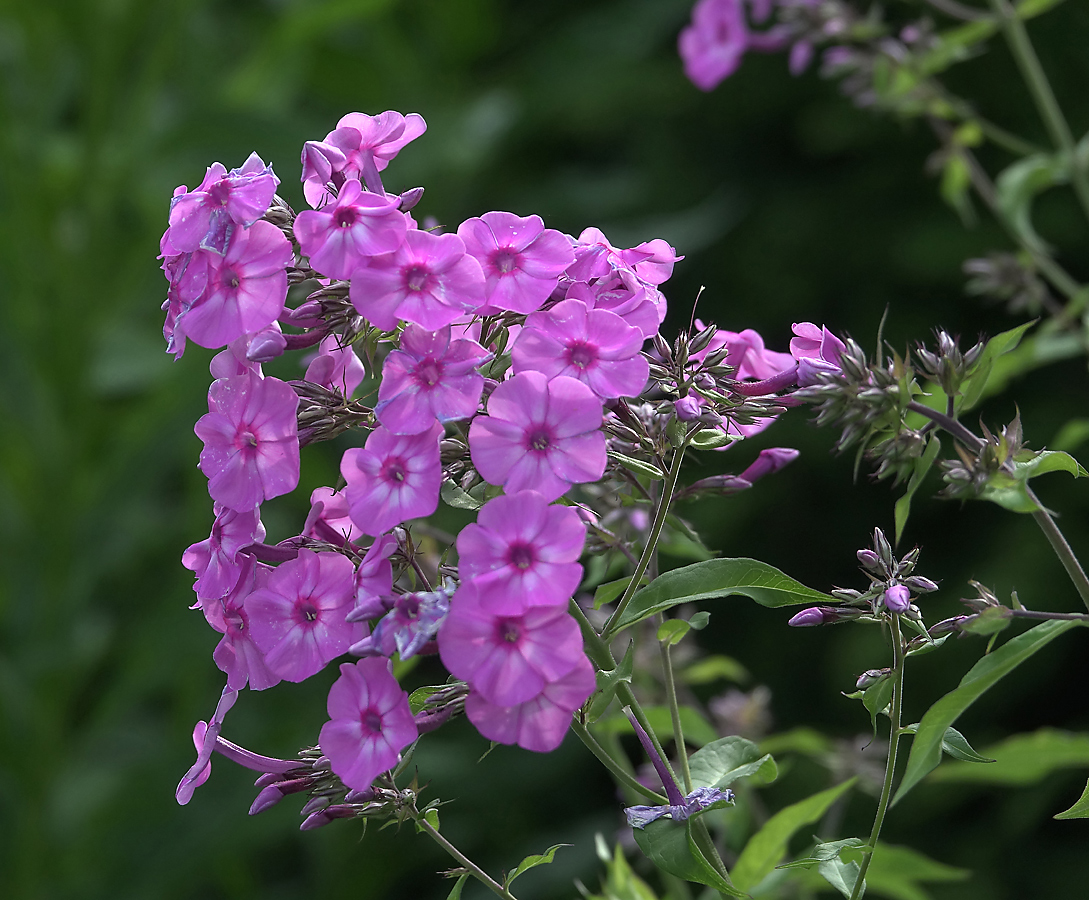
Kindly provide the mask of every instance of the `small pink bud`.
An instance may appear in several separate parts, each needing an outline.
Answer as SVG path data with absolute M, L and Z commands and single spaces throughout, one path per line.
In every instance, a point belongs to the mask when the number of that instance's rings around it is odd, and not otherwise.
M 823 611 L 817 607 L 813 607 L 801 611 L 792 617 L 788 622 L 788 626 L 799 627 L 809 627 L 824 624 L 825 618 Z
M 884 593 L 884 604 L 891 611 L 895 613 L 901 613 L 907 610 L 910 604 L 910 591 L 908 587 L 904 585 L 893 585 Z

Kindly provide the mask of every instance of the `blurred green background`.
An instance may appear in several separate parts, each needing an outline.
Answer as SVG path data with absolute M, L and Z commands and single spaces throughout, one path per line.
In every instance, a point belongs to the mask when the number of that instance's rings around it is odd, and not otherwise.
M 961 261 L 1007 245 L 987 218 L 970 231 L 941 202 L 923 164 L 934 145 L 927 129 L 860 112 L 815 74 L 791 79 L 783 56 L 751 57 L 721 89 L 705 96 L 685 81 L 674 46 L 691 0 L 44 0 L 0 2 L 0 896 L 16 900 L 160 898 L 444 897 L 448 886 L 433 874 L 450 863 L 424 838 L 344 824 L 300 835 L 295 800 L 250 819 L 251 774 L 222 761 L 188 807 L 176 806 L 172 790 L 192 759 L 191 728 L 212 712 L 222 679 L 209 658 L 217 638 L 188 607 L 191 577 L 178 562 L 183 547 L 206 536 L 212 518 L 192 425 L 205 409 L 208 352 L 194 345 L 177 364 L 163 353 L 161 304 L 166 286 L 155 260 L 173 187 L 198 184 L 212 160 L 237 167 L 253 149 L 277 168 L 283 194 L 299 209 L 298 152 L 350 110 L 421 112 L 430 128 L 388 168 L 389 188 L 427 187 L 419 212 L 450 226 L 491 209 L 537 214 L 571 234 L 596 224 L 619 246 L 664 236 L 686 257 L 667 286 L 671 330 L 684 325 L 701 284 L 700 315 L 734 330 L 755 326 L 775 349 L 786 349 L 792 321 L 822 321 L 870 346 L 887 305 L 886 338 L 901 348 L 941 324 L 970 338 L 1017 322 L 964 296 Z M 523 898 L 576 896 L 574 877 L 596 887 L 595 831 L 614 841 L 622 823 L 610 784 L 573 739 L 548 758 L 502 747 L 478 764 L 486 743 L 460 723 L 422 743 L 421 775 L 444 800 L 443 829 L 493 872 L 560 840 L 576 844 L 519 883 Z M 748 494 L 687 509 L 723 554 L 760 557 L 817 588 L 859 585 L 853 554 L 876 524 L 891 529 L 894 492 L 851 475 L 851 459 L 830 456 L 834 434 L 812 428 L 798 410 L 749 445 L 705 457 L 697 474 L 745 468 L 759 446 L 799 446 L 801 459 Z M 1049 819 L 1077 799 L 1086 772 L 1075 768 L 1026 789 L 923 785 L 891 816 L 886 837 L 975 871 L 974 881 L 933 889 L 935 898 L 1081 897 L 1089 875 L 1089 825 Z M 845 738 L 867 730 L 863 709 L 839 695 L 863 669 L 887 664 L 878 637 L 864 629 L 787 630 L 784 615 L 732 600 L 719 606 L 700 642 L 741 661 L 770 694 L 776 729 L 815 724 Z M 1028 517 L 920 497 L 904 543 L 923 546 L 922 571 L 947 588 L 926 605 L 931 620 L 954 614 L 971 577 L 1040 609 L 1076 610 L 1077 598 Z M 1085 637 L 1070 633 L 983 700 L 960 723 L 976 747 L 1042 725 L 1087 731 Z M 227 725 L 232 740 L 280 756 L 316 739 L 333 670 L 306 683 L 242 697 Z M 1085 359 L 1041 369 L 983 408 L 989 424 L 1007 422 L 1018 403 L 1031 445 L 1047 445 L 1069 418 L 1088 415 Z M 1071 2 L 1031 26 L 1076 133 L 1089 129 L 1089 7 Z M 1006 126 L 1045 140 L 1002 44 L 953 73 L 953 84 Z M 979 657 L 983 642 L 967 638 L 910 671 L 907 715 L 915 719 Z M 1040 203 L 1040 227 L 1076 276 L 1089 278 L 1088 230 L 1069 198 L 1055 194 Z M 264 517 L 272 540 L 297 532 L 308 490 L 335 477 L 337 458 L 325 447 L 307 450 L 301 495 L 268 504 Z M 1076 549 L 1089 556 L 1089 488 L 1056 475 L 1039 483 Z M 873 802 L 857 794 L 845 810 L 844 834 L 868 832 Z M 814 774 L 788 771 L 768 800 L 796 799 Z

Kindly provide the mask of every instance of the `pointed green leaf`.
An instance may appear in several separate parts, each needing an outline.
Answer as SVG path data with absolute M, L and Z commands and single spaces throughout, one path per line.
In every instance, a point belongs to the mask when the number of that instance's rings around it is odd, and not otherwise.
M 910 509 L 913 497 L 930 469 L 940 450 L 940 441 L 936 435 L 932 434 L 923 453 L 915 462 L 913 472 L 910 478 L 904 495 L 898 499 L 895 505 L 895 542 L 899 542 L 910 513 Z
M 976 752 L 960 732 L 954 728 L 950 726 L 943 737 L 942 744 L 942 750 L 947 754 L 955 759 L 971 764 L 986 763 L 995 763 L 995 759 L 983 756 Z
M 593 608 L 596 610 L 607 604 L 612 602 L 623 594 L 631 580 L 632 576 L 630 575 L 620 579 L 600 585 L 595 590 L 593 602 Z
M 691 628 L 695 630 L 703 630 L 709 622 L 710 618 L 710 613 L 706 611 L 701 611 L 692 615 L 688 622 Z
M 676 644 L 687 634 L 691 627 L 687 621 L 682 619 L 668 619 L 659 626 L 656 634 L 657 640 L 668 647 Z
M 826 881 L 846 898 L 851 898 L 860 873 L 860 863 L 853 861 L 844 861 L 836 857 L 818 863 L 818 872 Z M 864 881 L 859 897 L 865 896 L 866 882 Z
M 997 358 L 1014 350 L 1027 330 L 1035 324 L 1033 320 L 990 338 L 967 378 L 961 384 L 961 395 L 956 401 L 956 409 L 960 412 L 964 412 L 974 407 L 984 395 L 994 362 Z
M 855 783 L 857 779 L 854 778 L 784 808 L 771 817 L 757 833 L 748 841 L 731 873 L 734 883 L 744 891 L 754 887 L 773 870 L 785 851 L 789 840 L 799 828 L 817 821 L 835 801 Z
M 460 900 L 463 887 L 469 876 L 465 873 L 458 876 L 453 887 L 448 895 L 447 900 Z
M 909 847 L 886 844 L 879 841 L 867 873 L 867 884 L 873 894 L 898 900 L 927 900 L 928 895 L 919 887 L 919 883 L 945 883 L 963 881 L 972 874 L 967 870 L 955 867 L 936 861 Z M 854 857 L 859 851 L 846 850 L 845 855 Z
M 1051 620 L 1043 623 L 1012 639 L 976 663 L 962 679 L 958 687 L 937 701 L 924 715 L 912 745 L 907 766 L 893 803 L 899 802 L 916 784 L 940 764 L 943 739 L 947 729 L 979 697 L 1002 678 L 1056 637 L 1080 624 L 1074 621 Z
M 483 504 L 482 500 L 476 498 L 449 479 L 445 479 L 442 484 L 440 493 L 444 503 L 453 508 L 468 510 L 479 510 Z
M 712 742 L 693 753 L 689 760 L 689 766 L 693 787 L 710 787 L 724 789 L 741 777 L 754 776 L 761 783 L 769 783 L 777 778 L 778 770 L 774 760 L 770 754 L 761 754 L 756 744 L 738 736 L 729 736 Z
M 1015 462 L 1014 467 L 1018 478 L 1030 479 L 1049 472 L 1060 471 L 1066 472 L 1076 477 L 1082 477 L 1089 474 L 1069 453 L 1045 450 L 1035 454 L 1031 459 L 1025 462 Z
M 691 835 L 691 822 L 680 823 L 668 818 L 661 818 L 642 829 L 634 829 L 634 837 L 641 850 L 660 869 L 689 881 L 708 885 L 721 892 L 735 897 L 746 897 L 745 893 L 725 880 L 706 859 L 693 842 Z
M 612 451 L 608 451 L 608 457 L 630 471 L 646 476 L 654 480 L 663 480 L 666 474 L 659 468 L 650 463 Z
M 872 685 L 863 692 L 863 704 L 870 714 L 874 736 L 877 732 L 877 716 L 887 708 L 892 696 L 894 685 L 894 678 L 886 677 Z
M 507 874 L 503 882 L 503 887 L 507 889 L 515 879 L 528 870 L 542 865 L 551 864 L 558 849 L 573 845 L 563 843 L 550 846 L 543 854 L 526 856 L 513 871 Z
M 702 429 L 695 434 L 689 441 L 690 446 L 695 449 L 700 450 L 717 449 L 725 446 L 739 439 L 737 436 L 729 435 L 724 432 L 717 429 Z
M 621 617 L 616 630 L 626 628 L 654 614 L 684 603 L 733 595 L 746 595 L 763 606 L 771 608 L 810 603 L 836 603 L 835 598 L 805 586 L 766 563 L 746 558 L 723 558 L 699 562 L 663 573 L 648 586 L 637 591 Z
M 409 698 L 410 708 L 414 715 L 420 712 L 429 697 L 434 694 L 449 687 L 449 685 L 422 686 L 411 693 Z
M 1027 246 L 1035 250 L 1046 252 L 1049 248 L 1036 232 L 1031 219 L 1032 204 L 1037 195 L 1051 187 L 1064 183 L 1069 179 L 1068 162 L 1060 156 L 1040 153 L 1019 160 L 998 174 L 995 184 L 998 205 L 1005 219 Z
M 775 868 L 781 869 L 800 868 L 810 868 L 821 862 L 838 857 L 844 849 L 857 849 L 864 850 L 868 845 L 866 841 L 858 838 L 849 838 L 831 842 L 818 842 L 809 856 L 787 863 L 781 864 Z
M 1089 783 L 1088 781 L 1086 787 L 1078 801 L 1068 809 L 1056 815 L 1052 818 L 1059 819 L 1089 818 Z
M 1069 768 L 1089 767 L 1089 734 L 1067 732 L 1049 728 L 1044 728 L 1031 733 L 1016 735 L 987 749 L 986 753 L 994 758 L 993 764 L 986 766 L 953 763 L 942 766 L 932 774 L 931 780 L 937 781 L 970 782 L 983 784 L 1026 785 L 1035 783 L 1054 771 Z

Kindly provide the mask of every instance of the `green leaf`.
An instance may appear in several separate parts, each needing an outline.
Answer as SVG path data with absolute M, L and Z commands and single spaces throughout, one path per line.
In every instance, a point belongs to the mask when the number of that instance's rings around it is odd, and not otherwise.
M 439 815 L 437 809 L 431 808 L 423 812 L 422 819 L 436 831 L 439 831 Z M 424 829 L 421 822 L 415 822 L 416 833 L 423 833 Z
M 722 679 L 744 684 L 751 678 L 747 669 L 734 658 L 723 655 L 711 655 L 698 660 L 677 673 L 677 677 L 686 684 L 706 684 Z
M 1030 321 L 1005 332 L 1000 333 L 989 340 L 969 374 L 961 384 L 961 393 L 956 402 L 957 412 L 963 412 L 971 409 L 982 399 L 996 359 L 1011 352 L 1017 347 L 1026 331 L 1034 325 L 1036 321 Z
M 1014 638 L 976 663 L 962 679 L 958 687 L 937 701 L 924 715 L 912 745 L 907 767 L 893 802 L 898 802 L 924 777 L 940 764 L 943 739 L 947 729 L 979 697 L 1002 678 L 1056 637 L 1078 625 L 1076 621 L 1053 620 L 1045 622 Z
M 836 857 L 818 863 L 818 872 L 826 881 L 846 898 L 850 898 L 854 892 L 854 888 L 860 873 L 860 863 L 853 861 L 844 861 Z M 864 880 L 862 890 L 858 896 L 863 896 L 866 889 L 866 884 Z
M 1089 734 L 1068 732 L 1047 728 L 1043 728 L 1031 733 L 1016 735 L 987 749 L 987 754 L 994 758 L 994 762 L 986 767 L 954 763 L 942 766 L 931 775 L 931 781 L 1010 785 L 1027 785 L 1037 782 L 1054 771 L 1068 768 L 1089 767 Z
M 984 763 L 989 764 L 996 762 L 995 759 L 983 756 L 976 752 L 960 732 L 954 728 L 950 726 L 946 731 L 942 741 L 942 750 L 947 754 L 957 760 L 970 764 Z
M 613 669 L 606 672 L 598 672 L 596 676 L 598 693 L 593 700 L 588 715 L 590 721 L 595 722 L 605 713 L 613 698 L 619 685 L 623 682 L 630 682 L 633 670 L 634 648 L 634 642 L 630 642 L 621 662 Z
M 863 693 L 863 703 L 870 715 L 874 736 L 877 732 L 877 716 L 887 708 L 891 699 L 895 683 L 893 677 L 886 677 L 867 688 Z
M 831 842 L 818 842 L 808 857 L 782 864 L 776 867 L 780 869 L 801 868 L 810 868 L 821 862 L 838 857 L 844 849 L 857 849 L 864 850 L 868 845 L 866 841 L 858 838 L 849 838 Z
M 689 760 L 689 766 L 693 787 L 710 787 L 724 789 L 739 778 L 754 776 L 759 783 L 765 784 L 774 781 L 778 774 L 776 763 L 770 754 L 761 754 L 756 744 L 738 736 L 729 736 L 712 742 L 693 753 Z
M 460 900 L 463 887 L 469 876 L 467 872 L 458 876 L 456 882 L 448 895 L 447 900 Z
M 907 847 L 886 844 L 879 841 L 867 873 L 867 884 L 873 894 L 897 900 L 928 900 L 929 895 L 919 887 L 919 883 L 944 883 L 962 881 L 968 878 L 971 874 L 968 870 L 950 866 L 932 859 L 917 851 Z M 860 853 L 856 850 L 846 850 L 845 855 L 852 857 Z
M 1083 418 L 1074 418 L 1065 423 L 1050 443 L 1055 450 L 1068 451 L 1075 450 L 1089 439 L 1089 419 Z
M 427 686 L 421 687 L 413 691 L 409 698 L 410 708 L 414 715 L 420 712 L 423 708 L 427 699 L 432 695 L 442 690 L 446 689 L 450 685 L 438 685 L 434 686 Z
M 836 603 L 835 598 L 805 586 L 766 563 L 746 558 L 723 558 L 699 562 L 664 573 L 647 586 L 637 591 L 621 617 L 616 630 L 626 628 L 654 614 L 684 603 L 739 594 L 750 597 L 762 606 L 773 608 L 810 603 Z
M 952 635 L 946 634 L 939 638 L 930 640 L 911 650 L 906 653 L 906 657 L 913 657 L 927 654 L 941 647 L 948 639 Z
M 607 846 L 599 832 L 595 837 L 598 855 L 606 867 L 606 876 L 602 885 L 601 894 L 588 896 L 587 900 L 657 900 L 657 896 L 647 884 L 632 871 L 619 844 L 616 845 L 614 852 L 610 855 Z
M 631 580 L 633 576 L 629 576 L 604 584 L 598 586 L 594 593 L 593 606 L 595 610 L 599 609 L 606 604 L 611 603 L 623 594 Z
M 895 542 L 899 542 L 907 522 L 913 497 L 930 469 L 940 450 L 940 442 L 937 436 L 932 434 L 923 453 L 915 462 L 913 472 L 910 478 L 904 495 L 898 499 L 895 505 Z
M 695 449 L 700 450 L 718 449 L 740 439 L 736 436 L 729 435 L 724 432 L 717 429 L 702 429 L 695 434 L 689 441 L 690 446 Z
M 1024 462 L 1015 462 L 1014 467 L 1017 477 L 1026 480 L 1051 472 L 1062 471 L 1077 477 L 1083 477 L 1089 474 L 1070 454 L 1059 451 L 1044 450 L 1033 455 L 1031 459 Z
M 1080 357 L 1085 353 L 1084 341 L 1081 335 L 1073 331 L 1057 332 L 1042 331 L 1026 339 L 1016 348 L 995 359 L 981 399 L 1002 393 L 1012 380 L 1032 370 L 1066 359 Z
M 1056 815 L 1052 818 L 1059 819 L 1089 818 L 1089 783 L 1088 781 L 1086 787 L 1078 801 L 1068 809 Z
M 611 459 L 630 471 L 650 477 L 653 480 L 664 480 L 665 474 L 662 470 L 650 463 L 621 454 L 610 450 L 607 455 Z
M 833 803 L 856 783 L 853 778 L 840 784 L 784 808 L 771 817 L 764 825 L 745 845 L 731 874 L 735 884 L 743 890 L 750 890 L 772 871 L 785 851 L 789 840 L 799 828 L 817 821 Z
M 676 644 L 687 634 L 691 627 L 687 621 L 682 619 L 667 619 L 657 630 L 656 636 L 658 641 L 664 644 L 668 647 Z
M 1036 196 L 1051 187 L 1065 183 L 1068 179 L 1068 161 L 1060 156 L 1040 153 L 1018 160 L 1000 173 L 995 182 L 998 206 L 1005 219 L 1026 245 L 1037 251 L 1049 252 L 1048 246 L 1035 231 L 1031 218 L 1032 204 Z
M 710 613 L 706 611 L 701 611 L 692 615 L 688 622 L 692 629 L 697 630 L 703 630 L 709 622 L 710 618 Z
M 833 751 L 833 745 L 830 739 L 816 730 L 805 727 L 799 727 L 782 733 L 764 738 L 760 742 L 760 748 L 766 752 L 780 755 L 787 752 L 793 752 L 814 757 L 822 757 Z
M 558 849 L 573 845 L 563 843 L 550 846 L 543 854 L 526 856 L 513 871 L 507 874 L 503 882 L 503 887 L 507 889 L 515 879 L 525 872 L 536 867 L 552 863 L 555 854 Z
M 718 733 L 699 711 L 689 706 L 682 706 L 678 709 L 686 743 L 701 747 L 718 739 Z M 654 732 L 664 741 L 671 737 L 673 732 L 671 711 L 668 706 L 644 707 L 644 712 Z M 630 722 L 625 715 L 618 713 L 602 719 L 594 727 L 606 734 L 629 734 L 634 732 Z
M 692 882 L 708 885 L 721 892 L 736 897 L 746 897 L 745 893 L 724 879 L 705 858 L 693 841 L 691 835 L 692 821 L 680 823 L 668 818 L 661 818 L 641 829 L 634 829 L 635 840 L 644 854 L 662 870 Z
M 444 503 L 453 508 L 468 510 L 478 510 L 483 504 L 482 499 L 478 499 L 449 479 L 443 479 L 440 494 Z

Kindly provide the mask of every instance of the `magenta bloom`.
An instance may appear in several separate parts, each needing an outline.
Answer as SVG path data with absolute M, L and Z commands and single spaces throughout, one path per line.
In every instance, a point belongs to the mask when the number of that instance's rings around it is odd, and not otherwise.
M 302 535 L 335 544 L 341 544 L 355 540 L 361 534 L 350 518 L 347 497 L 343 491 L 335 491 L 327 486 L 314 489 L 311 495 L 311 509 L 304 524 Z
M 699 0 L 693 8 L 691 24 L 684 29 L 679 36 L 678 47 L 687 77 L 701 90 L 710 91 L 736 70 L 748 45 L 748 32 L 741 0 Z
M 176 192 L 171 202 L 169 241 L 179 252 L 190 252 L 203 249 L 224 255 L 232 226 L 250 227 L 267 211 L 279 182 L 270 165 L 266 166 L 256 153 L 252 153 L 243 166 L 229 172 L 218 162 L 209 167 L 200 186 L 191 192 Z
M 906 585 L 897 584 L 888 588 L 883 595 L 883 600 L 884 604 L 891 612 L 898 613 L 906 612 L 910 605 L 910 590 Z
M 723 363 L 735 369 L 734 378 L 739 380 L 754 379 L 758 381 L 765 380 L 793 367 L 795 360 L 790 354 L 773 351 L 766 349 L 763 339 L 755 330 L 746 329 L 739 333 L 719 329 L 714 336 L 706 349 L 697 354 L 693 354 L 693 358 L 702 360 L 707 354 L 725 347 L 729 350 Z M 696 327 L 701 330 L 705 327 L 701 320 L 696 319 Z
M 556 287 L 560 276 L 575 259 L 570 242 L 560 231 L 545 229 L 542 219 L 535 215 L 523 218 L 504 212 L 489 212 L 478 218 L 468 219 L 459 226 L 457 233 L 464 242 L 467 252 L 479 261 L 485 274 L 487 311 L 508 310 L 523 314 L 538 310 Z
M 302 154 L 302 177 L 304 194 L 308 203 L 316 209 L 331 200 L 325 186 L 331 181 L 338 190 L 348 180 L 355 179 L 364 182 L 372 192 L 383 193 L 378 175 L 405 145 L 425 132 L 426 124 L 420 115 L 411 113 L 406 116 L 392 110 L 373 117 L 362 113 L 350 113 L 341 118 L 336 129 L 328 134 L 323 142 L 306 142 Z
M 389 558 L 399 545 L 395 536 L 386 534 L 377 537 L 368 549 L 355 573 L 355 606 L 348 616 L 349 621 L 364 621 L 382 616 L 392 607 L 394 599 L 392 595 L 392 565 Z
M 582 567 L 578 564 L 585 542 L 586 528 L 574 507 L 549 505 L 545 498 L 534 491 L 527 490 L 492 499 L 481 508 L 477 523 L 466 525 L 458 535 L 459 572 L 463 579 L 471 579 L 479 594 L 482 606 L 490 612 L 518 614 L 532 605 L 566 605 L 582 578 Z
M 640 330 L 625 323 L 621 317 L 604 309 L 589 309 L 584 302 L 568 298 L 545 311 L 535 312 L 528 316 L 512 349 L 514 372 L 538 371 L 550 379 L 559 375 L 570 376 L 584 383 L 602 400 L 638 396 L 646 385 L 649 374 L 649 362 L 640 352 L 644 339 Z
M 369 435 L 364 448 L 347 449 L 342 459 L 341 472 L 347 482 L 346 492 L 352 520 L 364 534 L 377 536 L 410 519 L 428 516 L 437 508 L 442 477 L 439 442 L 443 434 L 443 427 L 436 423 L 430 429 L 417 435 L 396 435 L 381 426 Z
M 462 584 L 452 601 L 450 611 L 438 634 L 439 649 L 442 661 L 451 674 L 466 681 L 490 703 L 505 707 L 523 703 L 538 695 L 546 685 L 563 677 L 585 659 L 578 623 L 560 606 L 534 606 L 517 615 L 501 615 L 490 612 L 481 605 L 479 594 L 472 582 Z
M 365 191 L 357 180 L 350 180 L 344 184 L 335 202 L 320 209 L 301 211 L 295 219 L 294 232 L 303 254 L 309 257 L 311 266 L 329 278 L 348 279 L 357 268 L 367 264 L 370 257 L 396 250 L 405 239 L 409 227 L 406 218 L 398 209 L 397 199 Z
M 317 673 L 331 660 L 347 652 L 349 646 L 364 636 L 363 626 L 344 621 L 354 601 L 354 567 L 350 560 L 338 553 L 328 552 L 319 553 L 303 548 L 295 559 L 280 564 L 269 576 L 266 586 L 254 592 L 245 603 L 252 634 L 270 669 L 285 680 L 299 683 Z
M 381 655 L 388 657 L 397 652 L 402 660 L 408 659 L 420 653 L 435 636 L 438 629 L 449 611 L 450 599 L 454 591 L 451 581 L 451 586 L 437 591 L 415 592 L 403 594 L 396 597 L 390 610 L 375 624 L 371 635 L 351 647 L 351 652 L 356 655 L 367 656 Z
M 756 460 L 740 474 L 740 478 L 751 484 L 767 475 L 777 472 L 795 460 L 799 454 L 798 450 L 791 448 L 767 448 L 760 451 Z
M 557 680 L 547 683 L 535 697 L 521 703 L 505 707 L 494 704 L 478 691 L 471 691 L 465 702 L 466 714 L 484 737 L 497 743 L 514 744 L 536 752 L 548 752 L 557 748 L 568 730 L 572 715 L 597 688 L 593 667 L 583 656 L 571 671 Z
M 214 510 L 216 517 L 209 538 L 189 546 L 182 556 L 182 564 L 196 575 L 194 589 L 198 598 L 203 601 L 222 598 L 235 586 L 242 571 L 242 562 L 238 559 L 240 551 L 249 545 L 264 540 L 265 531 L 260 521 L 259 511 L 255 508 L 240 513 L 215 503 Z
M 227 676 L 229 689 L 240 690 L 248 685 L 252 690 L 263 690 L 278 684 L 282 677 L 268 667 L 264 655 L 252 637 L 247 602 L 252 594 L 264 586 L 273 570 L 247 555 L 243 557 L 243 570 L 234 588 L 222 601 L 210 601 L 206 606 L 219 605 L 221 619 L 218 624 L 209 618 L 210 624 L 224 634 L 213 653 L 213 661 Z
M 425 231 L 411 230 L 397 251 L 372 258 L 367 268 L 357 269 L 351 277 L 350 298 L 358 312 L 379 328 L 389 331 L 395 330 L 399 319 L 415 323 L 427 329 L 436 330 L 453 322 L 465 313 L 481 306 L 484 300 L 484 276 L 479 263 L 466 253 L 462 240 L 455 234 L 436 235 Z
M 385 360 L 375 413 L 381 423 L 392 432 L 399 434 L 419 433 L 431 427 L 436 420 L 443 422 L 471 417 L 477 410 L 484 384 L 483 376 L 476 370 L 492 355 L 473 340 L 452 340 L 449 325 L 435 331 L 409 324 L 401 334 L 400 349 L 392 351 Z
M 309 363 L 304 377 L 306 381 L 315 383 L 340 393 L 346 398 L 350 398 L 365 376 L 365 369 L 351 344 L 341 347 L 338 335 L 332 334 L 324 338 L 319 345 L 318 353 Z
M 803 387 L 819 383 L 818 373 L 837 373 L 841 371 L 840 362 L 841 353 L 846 349 L 845 344 L 825 327 L 819 327 L 811 323 L 794 323 L 792 330 L 796 336 L 790 341 L 790 349 L 793 358 L 798 361 L 798 384 Z
M 552 501 L 566 492 L 571 484 L 596 481 L 602 477 L 606 462 L 606 441 L 602 429 L 602 403 L 585 384 L 564 375 L 550 380 L 538 372 L 522 372 L 497 387 L 488 400 L 488 415 L 475 417 L 470 427 L 469 438 L 471 458 L 481 475 L 490 483 L 503 485 L 508 494 L 530 488 Z
M 194 429 L 205 445 L 200 457 L 199 467 L 209 479 L 209 492 L 213 499 L 225 507 L 240 512 L 250 511 L 264 500 L 290 492 L 298 485 L 300 469 L 296 413 L 299 399 L 290 386 L 274 378 L 261 378 L 253 374 L 215 380 L 209 391 L 209 413 L 199 419 Z
M 650 338 L 657 332 L 665 316 L 666 304 L 664 296 L 654 286 L 643 284 L 631 271 L 624 271 L 618 276 L 599 280 L 592 285 L 581 282 L 572 283 L 565 294 L 566 298 L 581 301 L 590 308 L 606 310 L 619 316 L 630 326 L 637 328 L 644 338 Z
M 271 325 L 283 310 L 287 292 L 286 268 L 293 260 L 292 246 L 280 229 L 268 222 L 258 221 L 248 228 L 232 230 L 224 256 L 203 249 L 193 254 L 177 283 L 177 302 L 173 328 L 174 335 L 180 330 L 190 339 L 207 348 L 223 347 L 241 336 L 261 331 Z
M 418 732 L 409 704 L 408 696 L 391 673 L 389 661 L 382 658 L 370 658 L 340 665 L 341 675 L 330 690 L 326 709 L 331 719 L 320 730 L 319 745 L 322 753 L 329 758 L 333 772 L 349 787 L 358 790 L 365 790 L 378 775 L 397 765 L 401 750 L 417 738 Z

